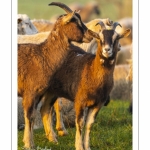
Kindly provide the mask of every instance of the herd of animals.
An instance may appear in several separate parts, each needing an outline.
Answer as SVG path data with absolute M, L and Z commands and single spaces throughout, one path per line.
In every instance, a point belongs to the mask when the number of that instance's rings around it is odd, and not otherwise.
M 110 99 L 110 92 L 112 91 L 114 83 L 114 78 L 113 76 L 115 67 L 119 60 L 119 53 L 129 53 L 131 58 L 127 58 L 130 64 L 130 69 L 127 77 L 131 90 L 132 95 L 132 62 L 131 56 L 132 34 L 132 18 L 126 18 L 116 22 L 114 22 L 108 18 L 102 19 L 99 18 L 91 20 L 87 20 L 90 15 L 84 15 L 84 9 L 79 12 L 77 6 L 74 8 L 63 3 L 57 2 L 53 2 L 48 5 L 51 6 L 57 6 L 63 9 L 67 13 L 60 16 L 53 22 L 46 20 L 30 20 L 29 16 L 25 14 L 18 14 L 18 96 L 22 97 L 22 105 L 23 107 L 25 124 L 23 141 L 25 148 L 34 148 L 33 131 L 34 122 L 37 108 L 40 103 L 40 112 L 46 136 L 49 141 L 57 143 L 57 137 L 53 127 L 53 112 L 55 109 L 56 115 L 56 128 L 60 136 L 67 135 L 68 133 L 63 122 L 61 111 L 61 97 L 66 98 L 74 103 L 76 132 L 75 145 L 76 150 L 90 150 L 90 134 L 91 128 L 100 109 L 108 104 Z M 92 12 L 99 14 L 100 12 L 98 9 L 97 5 L 95 5 Z M 132 96 L 131 97 L 130 113 L 132 113 Z M 83 137 L 82 130 L 85 125 L 85 131 Z

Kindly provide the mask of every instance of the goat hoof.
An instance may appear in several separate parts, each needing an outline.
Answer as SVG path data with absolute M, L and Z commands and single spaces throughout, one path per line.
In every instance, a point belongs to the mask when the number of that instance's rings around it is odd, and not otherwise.
M 48 139 L 50 142 L 57 144 L 58 142 L 56 138 L 56 137 L 49 136 Z
M 62 130 L 58 131 L 58 133 L 59 136 L 64 136 L 68 135 L 68 132 L 65 130 Z

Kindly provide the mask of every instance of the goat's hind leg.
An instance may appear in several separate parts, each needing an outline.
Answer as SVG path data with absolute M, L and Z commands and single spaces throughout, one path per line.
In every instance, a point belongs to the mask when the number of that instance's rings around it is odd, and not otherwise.
M 93 122 L 94 123 L 96 116 L 99 111 L 101 107 L 100 106 L 96 106 L 96 107 L 89 108 L 87 113 L 87 117 L 85 127 L 84 142 L 84 146 L 85 150 L 91 150 L 90 147 L 90 133 Z
M 58 143 L 55 132 L 54 133 L 53 126 L 53 122 L 52 118 L 53 114 L 52 115 L 53 111 L 53 101 L 52 103 L 54 96 L 55 95 L 51 95 L 51 94 L 47 92 L 44 96 L 43 103 L 40 111 L 41 113 L 41 115 L 45 131 L 46 135 L 46 136 L 48 139 L 50 141 L 54 143 Z
M 68 133 L 64 125 L 62 115 L 62 109 L 61 102 L 61 98 L 59 98 L 55 101 L 54 106 L 54 107 L 56 114 L 56 128 L 58 132 L 58 135 L 63 136 L 67 135 Z

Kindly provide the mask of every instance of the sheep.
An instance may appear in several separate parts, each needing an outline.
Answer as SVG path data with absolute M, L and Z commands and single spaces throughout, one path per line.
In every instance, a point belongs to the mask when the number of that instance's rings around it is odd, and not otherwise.
M 34 120 L 35 116 L 35 112 L 38 104 L 48 89 L 50 85 L 51 79 L 56 70 L 60 68 L 64 61 L 66 56 L 67 56 L 68 50 L 71 45 L 71 41 L 84 42 L 90 42 L 94 37 L 98 37 L 98 35 L 90 30 L 88 30 L 81 20 L 80 15 L 76 11 L 72 11 L 69 7 L 62 3 L 58 2 L 52 2 L 48 6 L 54 5 L 58 6 L 66 11 L 67 14 L 60 16 L 56 22 L 53 29 L 46 40 L 43 43 L 39 44 L 25 43 L 27 44 L 18 44 L 18 96 L 21 96 L 23 99 L 23 106 L 25 123 L 25 127 L 23 140 L 25 148 L 34 148 L 33 131 Z M 51 111 L 46 111 L 50 104 L 44 102 L 41 108 L 41 114 L 43 123 L 47 138 L 51 141 L 58 142 L 54 137 L 54 133 L 50 131 L 51 125 L 49 121 L 52 117 L 50 115 Z M 53 97 L 53 94 L 50 96 Z
M 119 39 L 126 37 L 130 34 L 131 30 L 129 29 L 125 30 L 123 34 L 118 34 L 115 30 L 116 26 L 120 24 L 116 22 L 112 25 L 112 29 L 106 29 L 103 23 L 99 22 L 100 23 L 96 24 L 101 26 L 101 31 L 99 34 L 99 40 L 97 40 L 97 46 L 98 44 L 96 55 L 86 52 L 78 47 L 74 45 L 71 46 L 68 52 L 68 54 L 64 62 L 58 70 L 54 73 L 51 81 L 50 86 L 45 95 L 45 103 L 51 103 L 57 99 L 57 97 L 63 97 L 69 100 L 74 102 L 74 104 L 76 115 L 76 120 L 75 118 L 76 126 L 76 135 L 75 144 L 76 150 L 90 150 L 89 137 L 90 132 L 91 128 L 100 109 L 105 103 L 105 102 L 109 100 L 109 95 L 113 87 L 113 74 L 116 60 L 116 56 L 118 51 L 118 47 Z M 82 130 L 85 123 L 85 129 L 84 140 L 82 140 Z M 55 97 L 50 97 L 53 93 Z M 52 132 L 54 130 L 51 128 Z
M 43 20 L 45 19 L 38 20 L 34 19 L 30 21 L 34 24 L 33 25 L 38 29 L 38 32 L 44 32 L 51 31 L 54 25 L 54 23 L 48 20 Z
M 122 25 L 122 28 L 121 29 L 117 27 L 116 30 L 117 32 L 122 33 L 125 28 L 130 28 L 131 30 L 132 31 L 132 18 L 130 17 L 127 17 L 123 18 L 117 21 Z M 120 44 L 123 46 L 130 45 L 132 44 L 132 32 L 131 33 L 127 38 L 125 38 L 120 40 Z
M 27 34 L 34 34 L 38 33 L 37 29 L 36 28 L 32 23 L 29 17 L 27 16 L 29 15 L 23 14 L 18 14 L 18 20 L 17 18 L 18 24 L 18 34 L 22 35 Z

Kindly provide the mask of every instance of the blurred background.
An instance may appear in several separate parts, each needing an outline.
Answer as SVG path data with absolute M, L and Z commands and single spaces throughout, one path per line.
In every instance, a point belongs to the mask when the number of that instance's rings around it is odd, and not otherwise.
M 118 20 L 125 17 L 132 17 L 132 0 L 97 0 L 93 1 L 89 0 L 64 0 L 62 2 L 68 5 L 68 6 L 76 4 L 77 5 L 85 6 L 90 3 L 92 2 L 96 2 L 98 7 L 100 11 L 100 14 L 98 15 L 92 14 L 91 19 L 93 19 L 96 17 L 105 18 L 109 18 L 114 21 Z M 18 13 L 23 14 L 25 13 L 26 14 L 31 18 L 29 19 L 45 19 L 49 20 L 55 16 L 56 16 L 56 14 L 60 15 L 66 12 L 63 11 L 63 10 L 57 7 L 53 6 L 49 6 L 47 5 L 53 1 L 49 0 L 18 0 Z M 61 0 L 59 0 L 60 1 L 61 3 Z

